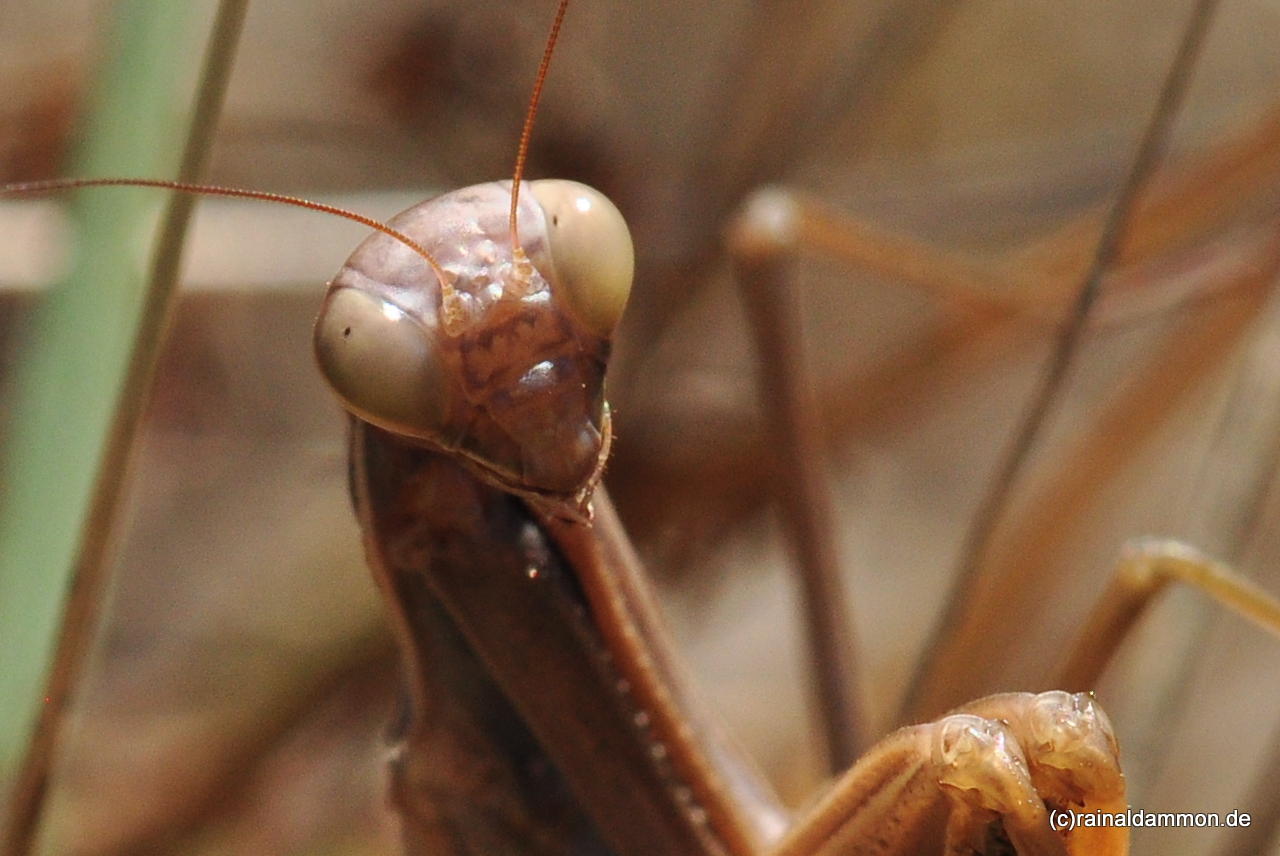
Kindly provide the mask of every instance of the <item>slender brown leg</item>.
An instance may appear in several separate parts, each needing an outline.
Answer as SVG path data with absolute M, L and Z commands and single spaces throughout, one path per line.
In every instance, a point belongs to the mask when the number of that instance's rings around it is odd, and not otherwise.
M 972 616 L 979 611 L 974 607 L 992 583 L 987 559 L 997 533 L 1008 514 L 1015 487 L 1021 481 L 1050 416 L 1057 408 L 1062 392 L 1076 362 L 1092 310 L 1102 290 L 1104 277 L 1119 255 L 1133 211 L 1163 155 L 1169 132 L 1186 92 L 1216 6 L 1216 0 L 1197 0 L 1129 173 L 1110 211 L 1089 267 L 1064 324 L 1059 327 L 1055 343 L 1041 379 L 1005 449 L 994 476 L 970 526 L 961 553 L 959 567 L 927 653 L 908 689 L 906 711 L 927 711 L 937 695 L 932 688 L 950 680 L 965 647 L 972 645 Z
M 1173 582 L 1181 582 L 1200 590 L 1231 610 L 1280 636 L 1280 601 L 1248 579 L 1188 546 L 1172 540 L 1146 539 L 1129 543 L 1124 549 L 1113 581 L 1103 593 L 1073 646 L 1057 683 L 1072 691 L 1085 691 L 1093 686 L 1127 635 L 1159 593 Z
M 652 732 L 661 737 L 664 752 L 674 769 L 684 778 L 707 820 L 733 856 L 752 856 L 780 838 L 789 819 L 764 779 L 692 691 L 672 644 L 653 591 L 603 486 L 593 500 L 595 519 L 591 528 L 551 517 L 544 521 L 549 533 L 574 568 L 610 656 L 629 686 L 628 692 L 645 711 Z
M 793 246 L 771 229 L 769 199 L 757 195 L 746 206 L 731 239 L 735 273 L 755 341 L 760 404 L 775 459 L 774 495 L 799 572 L 806 628 L 830 770 L 842 770 L 854 761 L 868 740 L 858 679 L 855 634 L 836 554 L 831 496 L 821 452 L 822 445 L 809 374 L 804 358 L 802 336 L 791 271 Z
M 1095 685 L 1127 635 L 1162 591 L 1174 582 L 1181 582 L 1204 592 L 1224 606 L 1274 634 L 1280 635 L 1280 600 L 1226 566 L 1181 543 L 1169 540 L 1147 539 L 1126 544 L 1113 580 L 1100 598 L 1072 648 L 1057 684 L 1080 691 Z M 1230 831 L 1218 850 L 1222 856 L 1263 852 L 1280 828 L 1280 808 L 1275 799 L 1275 783 L 1280 773 L 1280 742 L 1270 748 L 1271 762 L 1259 774 L 1239 805 L 1251 817 L 1251 824 Z
M 941 843 L 946 854 L 981 854 L 1014 850 L 1021 856 L 1119 856 L 1127 851 L 1127 829 L 1114 826 L 1054 830 L 1053 812 L 1124 812 L 1124 781 L 1119 769 L 1118 750 L 1110 724 L 1090 696 L 1053 692 L 1038 695 L 1010 694 L 982 699 L 934 722 L 900 729 L 871 748 L 791 830 L 772 856 L 833 856 L 850 853 L 894 855 L 928 851 Z

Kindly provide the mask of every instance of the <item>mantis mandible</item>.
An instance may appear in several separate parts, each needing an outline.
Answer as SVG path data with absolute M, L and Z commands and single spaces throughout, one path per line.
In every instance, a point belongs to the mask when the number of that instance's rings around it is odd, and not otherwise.
M 407 248 L 377 235 L 352 258 L 333 286 L 329 307 L 342 306 L 317 324 L 317 348 L 332 383 L 356 414 L 379 427 L 353 429 L 353 477 L 369 553 L 423 686 L 447 670 L 449 657 L 478 657 L 577 795 L 587 817 L 545 809 L 522 779 L 519 762 L 500 764 L 513 774 L 500 785 L 478 772 L 471 790 L 450 794 L 455 783 L 435 780 L 425 759 L 473 744 L 478 711 L 443 710 L 423 693 L 414 700 L 422 717 L 409 727 L 393 785 L 411 842 L 447 852 L 489 852 L 496 830 L 520 829 L 511 847 L 544 840 L 563 850 L 590 849 L 596 831 L 617 853 L 905 853 L 935 839 L 940 816 L 945 852 L 1125 853 L 1128 832 L 1112 828 L 1061 833 L 1048 816 L 1065 808 L 1118 811 L 1125 805 L 1118 750 L 1107 718 L 1089 697 L 1063 693 L 994 696 L 963 707 L 930 724 L 903 729 L 875 745 L 818 804 L 793 820 L 690 699 L 598 478 L 609 438 L 602 371 L 588 372 L 597 384 L 578 389 L 582 375 L 573 374 L 571 396 L 585 409 L 569 416 L 548 386 L 545 410 L 575 437 L 590 436 L 577 460 L 577 481 L 548 481 L 543 466 L 512 452 L 504 432 L 493 452 L 477 443 L 464 452 L 465 476 L 441 454 L 484 436 L 484 418 L 463 417 L 480 428 L 468 441 L 441 430 L 451 419 L 438 400 L 400 409 L 413 395 L 364 382 L 333 355 L 358 329 L 352 317 L 396 331 L 381 341 L 485 331 L 473 340 L 508 354 L 577 315 L 582 355 L 597 356 L 604 350 L 591 336 L 605 333 L 617 321 L 577 309 L 588 276 L 566 285 L 555 231 L 564 210 L 560 184 L 528 188 L 550 225 L 544 244 L 540 233 L 517 238 L 518 171 L 509 191 L 494 185 L 458 191 L 455 198 L 478 206 L 460 218 L 417 232 L 415 218 L 435 209 L 431 202 L 401 217 L 405 230 L 447 255 L 467 255 L 452 236 L 464 227 L 486 248 L 480 253 L 496 262 L 466 289 L 494 289 L 495 305 L 529 299 L 530 285 L 517 273 L 499 289 L 500 271 L 519 271 L 522 239 L 551 259 L 545 262 L 553 321 L 525 315 L 513 326 L 513 307 L 469 329 L 453 306 L 460 285 L 449 265 L 422 264 L 429 313 L 405 334 L 402 317 L 416 314 L 379 283 L 403 288 L 400 263 L 385 265 L 381 251 L 408 259 Z M 592 196 L 570 207 L 584 212 L 609 210 L 592 236 L 591 264 L 569 264 L 575 271 L 603 265 L 601 302 L 620 309 L 618 255 L 625 233 L 610 210 Z M 571 335 L 550 336 L 548 350 L 522 353 L 508 377 L 541 386 Z M 1159 544 L 1138 565 L 1164 569 L 1186 555 Z M 1097 664 L 1067 672 L 1073 684 L 1088 685 L 1096 677 Z M 511 228 L 503 241 L 501 215 L 510 194 Z M 408 375 L 436 375 L 415 355 Z M 443 610 L 466 642 L 438 626 Z M 531 435 L 527 451 L 535 459 L 545 435 Z M 1216 577 L 1235 592 L 1244 588 L 1226 574 Z M 1240 598 L 1256 605 L 1266 599 L 1257 591 Z M 1202 570 L 1210 564 L 1192 555 L 1186 563 Z M 480 741 L 502 756 L 499 740 Z M 447 353 L 438 364 L 466 363 Z M 567 694 L 548 698 L 550 682 Z M 383 274 L 366 269 L 365 252 Z M 472 565 L 486 563 L 482 583 Z
M 536 853 L 543 839 L 573 853 L 593 829 L 619 853 L 731 853 L 906 852 L 929 834 L 929 818 L 949 813 L 948 848 L 1006 839 L 1023 853 L 1097 852 L 1101 842 L 1070 839 L 1051 828 L 1043 802 L 1116 806 L 1124 801 L 1114 739 L 1104 715 L 1089 699 L 1062 694 L 999 697 L 888 739 L 852 770 L 816 812 L 793 826 L 761 781 L 697 710 L 682 686 L 647 591 L 599 483 L 611 429 L 602 387 L 608 335 L 619 319 L 631 276 L 631 243 L 617 209 L 589 188 L 551 181 L 521 187 L 521 168 L 538 88 L 511 185 L 481 185 L 438 197 L 389 223 L 422 246 L 418 251 L 394 236 L 376 235 L 359 248 L 331 285 L 315 333 L 321 371 L 356 418 L 352 435 L 353 483 L 370 559 L 393 609 L 414 686 L 414 716 L 392 775 L 409 842 L 424 852 L 490 853 L 496 840 Z M 441 702 L 426 691 L 453 670 L 449 658 L 479 658 L 586 809 L 586 820 L 564 810 L 546 812 L 509 756 L 497 783 L 480 759 L 466 785 L 434 779 L 430 759 L 483 745 L 500 757 L 503 742 L 477 725 L 486 715 Z M 540 85 L 566 4 L 562 1 L 539 79 Z M 1122 852 L 1125 834 L 1110 830 L 1105 847 Z M 1017 747 L 1034 736 L 1032 758 Z

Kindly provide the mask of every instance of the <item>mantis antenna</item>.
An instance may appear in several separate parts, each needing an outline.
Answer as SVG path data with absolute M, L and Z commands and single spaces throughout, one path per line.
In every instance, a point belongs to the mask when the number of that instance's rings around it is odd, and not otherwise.
M 550 31 L 535 83 L 522 131 L 514 171 L 511 194 L 510 229 L 514 263 L 518 275 L 527 277 L 531 265 L 519 241 L 517 230 L 517 216 L 519 185 L 522 180 L 534 121 L 543 87 L 558 36 L 570 0 L 561 0 Z
M 55 179 L 4 185 L 0 185 L 0 196 L 46 193 L 80 188 L 112 186 L 161 188 L 190 194 L 252 199 L 280 203 L 338 216 L 371 228 L 398 240 L 426 260 L 442 283 L 447 283 L 446 274 L 438 262 L 425 248 L 402 232 L 375 219 L 336 206 L 282 194 L 218 186 L 189 183 L 158 179 L 103 178 L 99 179 Z

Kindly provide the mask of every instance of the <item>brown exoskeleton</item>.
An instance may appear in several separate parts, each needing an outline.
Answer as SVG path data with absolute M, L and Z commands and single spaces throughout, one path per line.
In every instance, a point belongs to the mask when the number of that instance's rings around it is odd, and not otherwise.
M 434 256 L 430 266 L 397 238 L 378 234 L 360 247 L 335 279 L 317 325 L 316 348 L 325 375 L 357 417 L 352 440 L 356 497 L 371 561 L 393 608 L 412 672 L 415 715 L 396 765 L 396 793 L 412 842 L 424 852 L 490 853 L 495 839 L 516 850 L 547 838 L 567 849 L 591 825 L 617 852 L 782 853 L 908 852 L 954 800 L 947 840 L 953 843 L 1008 839 L 1024 853 L 1067 853 L 1044 807 L 1123 806 L 1123 786 L 1111 727 L 1090 698 L 1061 694 L 992 697 L 927 726 L 910 728 L 877 745 L 810 816 L 792 825 L 758 778 L 689 704 L 673 673 L 663 631 L 598 482 L 608 412 L 603 402 L 603 336 L 617 321 L 629 281 L 631 242 L 615 209 L 592 190 L 549 182 L 526 187 L 540 207 L 526 211 L 521 236 L 533 264 L 547 273 L 522 278 L 505 227 L 511 192 L 503 185 L 483 185 L 438 197 L 390 222 Z M 479 659 L 566 779 L 586 815 L 567 823 L 563 808 L 546 816 L 501 740 L 480 726 L 490 714 L 443 703 L 429 689 L 446 682 L 449 658 Z M 536 459 L 547 449 L 543 419 L 506 419 L 506 410 L 553 415 L 574 440 L 576 481 L 550 479 Z M 436 768 L 438 758 L 479 753 L 481 746 L 516 769 L 497 778 L 482 771 L 498 763 L 481 754 L 466 762 L 476 776 Z M 468 306 L 452 324 L 442 320 L 450 289 Z M 581 290 L 600 287 L 589 300 L 612 307 L 612 318 L 586 306 Z M 1110 829 L 1111 848 L 1123 848 L 1124 832 Z M 465 642 L 436 625 L 453 620 Z
M 396 784 L 410 839 L 428 847 L 590 850 L 601 838 L 623 852 L 758 852 L 772 848 L 805 856 L 832 850 L 904 852 L 915 838 L 934 835 L 949 810 L 948 834 L 957 849 L 1058 852 L 1043 806 L 1123 805 L 1114 777 L 1115 742 L 1089 699 L 1059 695 L 998 697 L 975 703 L 931 725 L 911 727 L 876 745 L 819 806 L 792 825 L 744 764 L 690 711 L 642 587 L 597 484 L 611 434 L 602 385 L 607 336 L 623 304 L 618 289 L 573 285 L 582 252 L 536 230 L 538 219 L 555 221 L 557 204 L 542 201 L 552 192 L 594 201 L 571 187 L 544 185 L 522 191 L 522 241 L 533 269 L 522 267 L 502 224 L 511 189 L 490 184 L 435 200 L 395 224 L 435 256 L 437 270 L 399 238 L 378 238 L 339 275 L 317 332 L 318 356 L 340 398 L 377 429 L 357 424 L 353 438 L 359 507 L 384 588 L 392 598 L 411 666 L 416 716 L 397 765 Z M 1094 798 L 1082 796 L 1083 783 L 1054 778 L 1054 744 L 1080 732 L 1086 738 L 1069 752 L 1066 770 L 1101 771 Z M 445 703 L 424 688 L 479 657 L 499 689 L 470 676 Z M 528 731 L 551 757 L 584 809 L 545 796 L 567 790 L 533 758 Z M 496 264 L 478 280 L 459 262 L 463 251 Z M 1074 853 L 1121 845 L 1114 830 L 1106 843 L 1070 840 Z M 616 222 L 602 241 L 588 226 L 589 248 L 616 245 Z M 605 254 L 616 287 L 622 252 Z M 492 563 L 492 579 L 475 580 L 483 563 Z M 594 494 L 596 523 L 584 528 Z M 462 458 L 457 467 L 439 452 Z
M 483 711 L 441 703 L 422 688 L 394 775 L 409 841 L 429 852 L 488 852 L 497 847 L 538 849 L 540 840 L 573 852 L 596 832 L 619 853 L 908 853 L 938 840 L 948 853 L 1124 853 L 1128 830 L 1113 827 L 1060 829 L 1050 818 L 1062 810 L 1122 812 L 1126 806 L 1114 733 L 1091 697 L 1061 693 L 995 696 L 964 706 L 934 722 L 900 730 L 869 749 L 815 807 L 791 820 L 751 768 L 705 719 L 683 689 L 657 616 L 597 478 L 609 437 L 602 370 L 568 373 L 569 397 L 546 381 L 553 369 L 599 358 L 616 318 L 582 311 L 594 270 L 602 270 L 600 302 L 620 311 L 631 247 L 618 217 L 589 191 L 546 184 L 525 190 L 540 203 L 520 232 L 535 267 L 542 265 L 550 295 L 533 304 L 515 241 L 502 228 L 509 190 L 492 184 L 457 192 L 408 212 L 393 223 L 447 262 L 407 264 L 423 277 L 409 298 L 402 265 L 409 251 L 384 234 L 370 238 L 336 279 L 317 329 L 317 351 L 333 386 L 359 419 L 353 433 L 354 478 L 369 556 L 396 609 L 400 634 L 421 688 L 437 684 L 451 658 L 478 658 L 578 798 L 580 809 L 544 806 L 499 736 L 482 733 Z M 578 472 L 577 480 L 555 481 L 538 461 L 547 449 L 547 422 L 504 420 L 510 394 L 524 413 L 552 414 Z M 464 789 L 430 761 L 461 749 L 491 752 L 510 773 L 494 777 L 479 756 Z M 1082 649 L 1065 680 L 1084 687 L 1096 680 L 1098 655 Z M 491 370 L 466 375 L 470 364 L 488 367 L 500 351 L 512 365 L 495 397 Z M 1159 544 L 1142 567 L 1159 575 L 1183 555 Z M 386 377 L 362 361 L 386 342 L 397 342 Z M 564 210 L 591 211 L 563 242 L 556 234 Z M 490 266 L 477 273 L 458 264 L 473 254 L 476 240 Z M 462 465 L 485 484 L 474 483 L 441 455 L 462 448 Z M 1238 580 L 1210 569 L 1221 588 L 1242 592 Z M 472 310 L 491 294 L 491 317 Z M 1257 606 L 1267 598 L 1250 590 L 1241 598 Z M 444 612 L 462 637 L 439 627 Z M 561 192 L 583 202 L 565 206 Z
M 994 696 L 930 724 L 901 731 L 873 747 L 814 810 L 793 823 L 756 774 L 696 711 L 677 677 L 659 620 L 599 482 L 611 431 L 603 387 L 607 337 L 619 319 L 631 277 L 631 241 L 616 209 L 591 189 L 552 181 L 521 188 L 519 165 L 514 183 L 459 190 L 412 209 L 389 223 L 427 251 L 417 253 L 397 237 L 376 234 L 357 250 L 334 280 L 316 328 L 316 353 L 327 379 L 353 414 L 353 478 L 368 554 L 393 609 L 410 668 L 415 711 L 395 766 L 395 790 L 412 850 L 423 852 L 539 851 L 544 841 L 571 853 L 597 834 L 618 853 L 732 853 L 911 852 L 944 820 L 950 852 L 982 852 L 1010 844 L 1024 854 L 1124 852 L 1126 833 L 1111 828 L 1098 841 L 1052 827 L 1047 808 L 1123 807 L 1123 783 L 1111 726 L 1089 697 L 1061 694 Z M 479 659 L 582 806 L 545 806 L 537 784 L 525 781 L 501 729 L 491 730 L 486 711 L 440 700 L 430 690 L 471 658 Z M 440 770 L 441 757 L 466 758 Z

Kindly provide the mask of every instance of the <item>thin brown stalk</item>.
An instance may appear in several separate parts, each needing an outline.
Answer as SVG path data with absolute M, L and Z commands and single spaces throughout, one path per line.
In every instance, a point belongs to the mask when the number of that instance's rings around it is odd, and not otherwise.
M 869 743 L 859 679 L 856 634 L 842 579 L 834 538 L 834 512 L 822 454 L 823 447 L 803 346 L 791 259 L 780 254 L 765 258 L 742 255 L 735 262 L 736 277 L 754 339 L 759 405 L 764 417 L 765 437 L 772 461 L 770 484 L 794 559 L 800 587 L 805 629 L 828 764 L 833 773 L 851 765 Z
M 1074 527 L 1106 494 L 1105 487 L 1124 473 L 1126 466 L 1232 352 L 1260 308 L 1269 279 L 1260 277 L 1251 290 L 1212 311 L 1207 321 L 1203 312 L 1192 313 L 1169 334 L 1168 343 L 1115 397 L 1112 403 L 1062 458 L 1062 463 L 1041 482 L 1034 495 L 1001 523 L 986 554 L 980 583 L 969 592 L 968 609 L 953 630 L 950 647 L 933 661 L 935 675 L 926 691 L 917 697 L 913 710 L 927 718 L 930 711 L 943 711 L 992 688 L 998 654 L 1016 643 L 1043 608 L 1048 587 Z
M 1201 0 L 1196 4 L 1155 109 L 1128 176 L 1110 212 L 1088 273 L 1056 344 L 1042 382 L 1031 401 L 977 513 L 962 551 L 954 584 L 926 655 L 909 687 L 904 712 L 907 719 L 940 712 L 950 706 L 934 707 L 935 688 L 953 681 L 951 670 L 962 646 L 959 642 L 979 592 L 990 588 L 990 574 L 984 569 L 993 536 L 1007 511 L 1010 498 L 1055 407 L 1080 349 L 1093 305 L 1101 292 L 1103 279 L 1117 257 L 1134 208 L 1161 158 L 1173 123 L 1186 92 L 1217 4 L 1216 0 Z
M 183 241 L 195 198 L 181 194 L 171 197 L 153 259 L 147 293 L 125 380 L 108 433 L 100 471 L 90 502 L 55 655 L 34 732 L 14 787 L 0 851 L 8 856 L 26 856 L 34 843 L 53 759 L 56 754 L 61 716 L 79 679 L 97 631 L 101 609 L 109 583 L 115 516 L 129 474 L 135 439 L 147 401 L 176 295 Z M 197 96 L 178 175 L 179 181 L 198 182 L 206 167 L 248 0 L 221 0 L 206 53 Z

